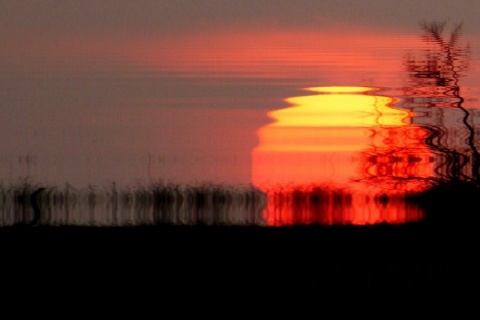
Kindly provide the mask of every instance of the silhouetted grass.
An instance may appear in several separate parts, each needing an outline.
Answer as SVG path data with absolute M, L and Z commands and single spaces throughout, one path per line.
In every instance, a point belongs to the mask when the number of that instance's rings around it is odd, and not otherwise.
M 14 186 L 8 186 L 0 185 L 0 225 L 5 226 L 35 224 L 45 226 L 134 226 L 164 224 L 187 225 L 206 225 L 237 224 L 242 225 L 263 224 L 261 212 L 266 202 L 265 194 L 252 186 L 236 187 L 208 184 L 196 186 L 184 186 L 172 184 L 155 184 L 148 186 L 127 187 L 120 189 L 113 184 L 108 187 L 101 188 L 91 186 L 86 188 L 78 189 L 68 185 L 62 188 L 25 182 Z
M 287 225 L 327 225 L 352 223 L 344 216 L 352 213 L 359 204 L 354 200 L 355 195 L 348 191 L 317 185 L 293 188 L 280 188 L 262 191 L 253 186 L 235 187 L 231 186 L 208 184 L 193 186 L 170 184 L 154 184 L 146 186 L 119 188 L 114 184 L 107 187 L 89 187 L 78 189 L 68 185 L 61 187 L 24 182 L 16 185 L 0 185 L 0 226 L 34 225 L 39 226 L 142 226 L 163 225 L 238 225 L 242 226 Z M 423 191 L 404 195 L 375 194 L 365 200 L 365 210 L 370 210 L 386 212 L 387 208 L 406 203 L 405 210 L 418 206 L 425 214 L 426 220 L 447 223 L 453 222 L 464 223 L 479 221 L 480 184 L 472 180 L 456 180 L 438 179 L 432 180 L 431 187 Z M 412 208 L 412 215 L 402 222 L 414 222 L 419 220 Z M 379 223 L 389 223 L 385 217 L 380 217 Z

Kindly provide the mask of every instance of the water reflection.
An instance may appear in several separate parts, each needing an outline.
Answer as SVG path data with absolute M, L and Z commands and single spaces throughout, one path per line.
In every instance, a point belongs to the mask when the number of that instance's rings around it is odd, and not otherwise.
M 329 224 L 338 223 L 368 224 L 381 222 L 398 223 L 419 220 L 423 215 L 416 206 L 406 204 L 401 199 L 406 192 L 421 190 L 427 186 L 418 177 L 429 177 L 433 171 L 430 153 L 422 138 L 426 136 L 423 129 L 410 123 L 413 113 L 394 107 L 395 98 L 373 94 L 379 88 L 367 87 L 322 87 L 307 89 L 317 94 L 289 98 L 290 107 L 270 112 L 269 116 L 275 121 L 258 131 L 259 145 L 253 152 L 253 182 L 268 194 L 269 200 L 265 218 L 270 224 L 315 223 Z M 400 177 L 404 183 L 391 183 Z
M 415 122 L 422 126 L 429 134 L 425 137 L 425 142 L 435 155 L 435 182 L 452 182 L 459 181 L 480 183 L 480 154 L 478 150 L 478 134 L 479 110 L 466 106 L 466 100 L 461 90 L 460 81 L 466 74 L 469 64 L 470 49 L 468 45 L 461 45 L 460 38 L 462 25 L 455 26 L 449 35 L 445 35 L 446 24 L 435 22 L 422 24 L 424 34 L 423 39 L 429 46 L 419 58 L 410 53 L 406 60 L 406 68 L 409 74 L 408 84 L 404 88 L 405 100 L 402 107 L 421 114 Z
M 318 223 L 325 224 L 345 224 L 402 223 L 422 219 L 427 213 L 439 216 L 437 203 L 445 203 L 446 199 L 438 199 L 438 195 L 445 195 L 445 190 L 462 198 L 462 202 L 470 203 L 474 197 L 466 200 L 465 195 L 477 194 L 480 183 L 480 154 L 478 150 L 478 109 L 468 107 L 459 82 L 468 69 L 470 48 L 460 43 L 461 25 L 455 26 L 449 35 L 445 35 L 446 23 L 422 23 L 423 38 L 426 48 L 417 59 L 413 53 L 406 54 L 405 67 L 408 74 L 407 84 L 403 88 L 403 95 L 394 98 L 379 93 L 380 88 L 368 87 L 333 87 L 307 88 L 317 94 L 288 98 L 289 107 L 268 113 L 273 122 L 258 131 L 259 145 L 253 152 L 253 182 L 268 194 L 268 206 L 265 214 L 267 222 L 273 225 Z
M 401 192 L 418 192 L 424 190 L 429 186 L 430 180 L 434 172 L 434 159 L 432 151 L 425 142 L 429 132 L 425 129 L 416 125 L 406 125 L 401 127 L 384 127 L 380 126 L 371 128 L 371 142 L 370 146 L 361 152 L 361 159 L 363 171 L 363 177 L 358 179 L 366 183 L 370 183 L 378 187 Z M 410 122 L 414 118 L 410 118 Z

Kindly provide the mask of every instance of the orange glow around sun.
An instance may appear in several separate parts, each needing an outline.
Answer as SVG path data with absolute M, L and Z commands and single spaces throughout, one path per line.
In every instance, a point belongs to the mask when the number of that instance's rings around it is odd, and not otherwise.
M 420 190 L 425 187 L 423 181 L 434 173 L 431 153 L 423 141 L 426 135 L 424 129 L 411 124 L 411 112 L 393 107 L 395 99 L 370 93 L 377 89 L 366 87 L 322 87 L 307 89 L 315 94 L 285 99 L 291 106 L 287 108 L 273 111 L 267 114 L 274 121 L 258 130 L 259 144 L 253 151 L 253 183 L 269 194 L 269 202 L 266 212 L 267 222 L 274 225 L 285 224 L 314 222 L 325 224 L 341 223 L 366 224 L 383 222 L 398 223 L 420 219 L 421 213 L 418 208 L 408 207 L 400 200 L 406 192 Z

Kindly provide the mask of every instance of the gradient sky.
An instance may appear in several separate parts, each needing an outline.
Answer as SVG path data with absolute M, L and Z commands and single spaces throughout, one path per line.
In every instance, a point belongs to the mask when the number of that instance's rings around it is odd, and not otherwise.
M 409 30 L 415 30 L 419 20 L 448 20 L 452 22 L 464 22 L 467 33 L 480 32 L 480 20 L 477 16 L 480 12 L 480 2 L 476 0 L 314 0 L 204 0 L 200 1 L 190 0 L 139 0 L 133 1 L 97 0 L 52 0 L 48 1 L 28 0 L 1 0 L 0 5 L 0 24 L 3 34 L 16 30 L 20 30 L 41 36 L 45 32 L 64 33 L 62 32 L 104 34 L 132 33 L 148 35 L 161 35 L 195 31 L 200 32 L 214 32 L 226 28 L 278 29 L 303 29 L 318 30 L 335 25 L 340 28 L 350 24 L 370 28 Z
M 352 51 L 366 45 L 363 38 L 367 35 L 381 36 L 382 41 L 393 41 L 408 47 L 392 34 L 418 35 L 420 21 L 447 21 L 452 24 L 463 23 L 465 36 L 480 35 L 480 2 L 473 0 L 403 0 L 398 1 L 314 0 L 268 0 L 258 1 L 246 0 L 164 1 L 160 0 L 116 1 L 111 0 L 95 1 L 90 0 L 78 1 L 65 0 L 55 1 L 0 1 L 0 37 L 3 47 L 0 57 L 7 65 L 13 62 L 28 63 L 35 56 L 33 64 L 46 61 L 48 57 L 57 64 L 69 57 L 79 56 L 85 64 L 89 58 L 101 59 L 136 65 L 164 66 L 185 65 L 203 65 L 205 59 L 221 60 L 231 65 L 231 61 L 249 60 L 248 55 L 259 57 L 267 54 L 261 49 L 281 52 L 280 48 L 307 48 L 303 53 L 311 49 L 314 42 L 321 42 L 333 50 L 338 49 Z M 268 60 L 285 58 L 270 54 Z M 305 59 L 298 49 L 296 59 Z M 257 58 L 257 64 L 264 64 L 264 60 Z M 211 51 L 217 52 L 218 56 L 212 57 Z M 329 37 L 327 42 L 321 37 Z M 312 57 L 317 60 L 323 57 Z
M 381 0 L 360 1 L 356 0 L 274 0 L 253 1 L 219 0 L 194 1 L 190 0 L 166 1 L 156 0 L 122 1 L 106 0 L 100 1 L 84 0 L 36 1 L 32 0 L 0 1 L 0 40 L 3 44 L 0 61 L 5 69 L 18 64 L 26 68 L 67 64 L 74 60 L 77 66 L 85 66 L 92 63 L 115 63 L 121 65 L 146 66 L 163 70 L 178 71 L 181 65 L 192 71 L 212 64 L 211 71 L 259 71 L 267 73 L 278 69 L 276 65 L 269 63 L 288 60 L 291 64 L 297 61 L 322 61 L 324 65 L 332 66 L 349 64 L 354 68 L 361 59 L 363 65 L 369 65 L 372 54 L 361 49 L 368 47 L 378 47 L 385 42 L 390 42 L 392 47 L 407 48 L 418 42 L 420 33 L 419 24 L 423 21 L 445 21 L 464 24 L 464 34 L 468 37 L 480 35 L 480 2 L 475 0 L 405 0 L 401 1 Z M 342 51 L 357 53 L 357 61 L 334 58 Z M 231 68 L 237 61 L 243 61 L 242 68 Z M 292 49 L 297 49 L 294 55 L 284 53 Z M 386 54 L 378 51 L 373 59 Z M 371 65 L 378 67 L 379 63 L 371 61 Z

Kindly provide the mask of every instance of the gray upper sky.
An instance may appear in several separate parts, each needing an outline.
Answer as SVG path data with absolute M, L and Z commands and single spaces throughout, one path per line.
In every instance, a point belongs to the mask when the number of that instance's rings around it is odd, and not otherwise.
M 148 35 L 197 31 L 203 32 L 227 28 L 263 28 L 290 29 L 305 28 L 309 29 L 322 28 L 336 24 L 340 25 L 350 24 L 383 29 L 418 30 L 419 21 L 443 20 L 455 23 L 463 22 L 465 33 L 480 33 L 480 1 L 476 0 L 298 0 L 122 0 L 52 0 L 48 1 L 28 0 L 0 0 L 0 18 L 1 32 L 7 33 L 15 30 L 39 34 L 44 32 L 100 33 L 112 34 L 133 33 Z

